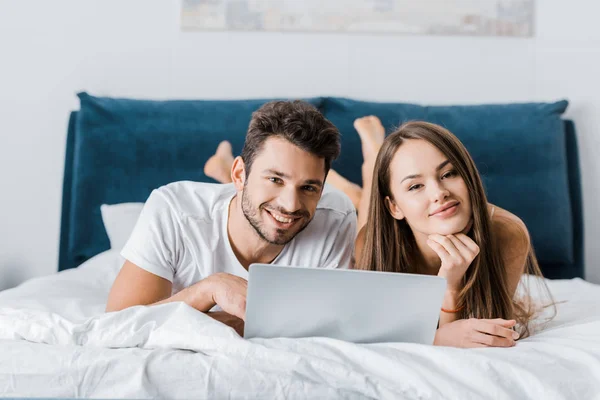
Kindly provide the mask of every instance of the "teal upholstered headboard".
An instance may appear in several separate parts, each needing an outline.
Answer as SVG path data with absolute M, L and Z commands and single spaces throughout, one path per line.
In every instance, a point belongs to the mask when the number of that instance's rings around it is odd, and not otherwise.
M 583 222 L 578 155 L 574 123 L 560 119 L 568 102 L 467 106 L 448 106 L 428 107 L 412 104 L 376 103 L 334 98 L 315 98 L 308 100 L 319 108 L 342 132 L 342 155 L 332 166 L 340 173 L 359 184 L 362 159 L 359 139 L 352 126 L 353 118 L 371 114 L 379 116 L 388 130 L 407 120 L 422 119 L 441 124 L 456 134 L 471 152 L 482 175 L 490 201 L 513 212 L 522 218 L 528 226 L 544 274 L 551 278 L 583 277 Z M 60 243 L 59 270 L 73 268 L 95 255 L 109 248 L 109 242 L 103 227 L 99 208 L 102 203 L 143 202 L 154 188 L 176 180 L 212 181 L 203 174 L 204 163 L 222 139 L 231 141 L 236 154 L 240 153 L 251 113 L 268 100 L 206 101 L 149 101 L 94 97 L 82 92 L 80 110 L 71 114 L 66 149 Z

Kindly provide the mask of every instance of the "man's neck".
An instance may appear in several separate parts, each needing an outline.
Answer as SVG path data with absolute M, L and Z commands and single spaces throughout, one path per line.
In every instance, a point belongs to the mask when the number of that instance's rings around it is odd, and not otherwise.
M 244 215 L 241 205 L 241 200 L 240 196 L 236 194 L 229 204 L 227 223 L 227 231 L 229 242 L 236 257 L 242 266 L 247 270 L 252 263 L 270 263 L 276 258 L 283 249 L 284 245 L 276 245 L 270 244 L 260 237 Z

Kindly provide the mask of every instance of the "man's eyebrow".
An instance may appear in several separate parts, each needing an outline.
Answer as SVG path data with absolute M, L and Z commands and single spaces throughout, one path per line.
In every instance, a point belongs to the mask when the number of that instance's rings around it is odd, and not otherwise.
M 275 175 L 279 177 L 286 178 L 290 178 L 290 176 L 282 172 L 272 169 L 267 169 L 262 172 L 265 174 L 270 174 Z

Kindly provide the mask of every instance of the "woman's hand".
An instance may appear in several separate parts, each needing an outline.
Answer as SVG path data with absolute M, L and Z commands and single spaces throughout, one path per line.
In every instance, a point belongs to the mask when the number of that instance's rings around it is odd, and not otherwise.
M 434 341 L 434 345 L 466 348 L 485 347 L 511 347 L 515 345 L 515 340 L 519 337 L 518 333 L 510 329 L 516 324 L 516 320 L 492 319 L 472 319 L 460 320 L 448 323 L 439 328 L 436 333 Z
M 447 279 L 447 290 L 451 292 L 458 292 L 462 289 L 463 279 L 465 273 L 472 262 L 479 253 L 479 246 L 469 237 L 461 232 L 457 234 L 445 236 L 437 234 L 430 235 L 427 241 L 428 246 L 434 250 L 442 261 L 438 275 Z

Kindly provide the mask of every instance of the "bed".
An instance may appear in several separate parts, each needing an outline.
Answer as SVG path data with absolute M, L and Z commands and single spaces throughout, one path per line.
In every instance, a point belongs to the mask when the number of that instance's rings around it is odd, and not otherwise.
M 123 261 L 118 252 L 138 209 L 153 188 L 177 179 L 208 180 L 202 173 L 203 163 L 221 139 L 229 139 L 238 153 L 252 111 L 265 101 L 147 101 L 94 97 L 82 92 L 80 109 L 70 116 L 63 193 L 59 273 L 30 280 L 15 288 L 0 292 L 0 395 L 9 397 L 94 398 L 440 398 L 553 399 L 600 398 L 600 287 L 584 280 L 581 194 L 574 124 L 561 118 L 567 102 L 476 106 L 428 107 L 408 104 L 376 103 L 334 98 L 307 98 L 343 131 L 342 156 L 333 167 L 353 180 L 360 180 L 360 149 L 350 124 L 355 116 L 378 114 L 387 128 L 409 119 L 424 119 L 444 124 L 461 138 L 479 165 L 491 201 L 516 213 L 527 223 L 545 276 L 557 303 L 557 316 L 544 324 L 545 314 L 538 317 L 535 334 L 509 349 L 456 349 L 404 343 L 357 345 L 327 338 L 244 340 L 231 329 L 180 303 L 132 308 L 115 313 L 103 313 L 109 289 Z M 104 204 L 115 205 L 111 224 L 100 208 Z M 133 218 L 121 217 L 125 208 Z

